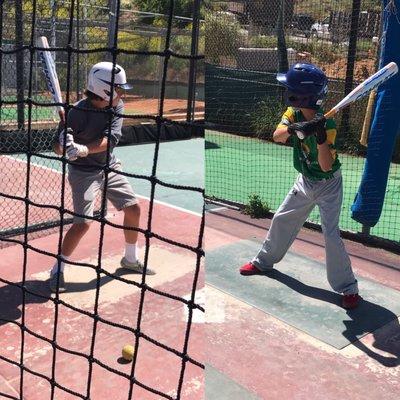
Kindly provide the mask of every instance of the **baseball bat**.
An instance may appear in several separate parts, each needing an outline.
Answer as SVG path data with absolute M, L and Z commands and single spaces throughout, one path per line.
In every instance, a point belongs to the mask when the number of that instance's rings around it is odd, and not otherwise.
M 50 51 L 39 50 L 39 56 L 42 62 L 42 67 L 43 71 L 46 81 L 47 87 L 52 96 L 54 103 L 62 103 L 62 97 L 58 78 L 54 61 L 51 55 Z M 49 48 L 48 39 L 44 36 L 38 37 L 38 46 L 44 48 Z M 59 115 L 62 122 L 65 122 L 65 115 L 63 107 L 60 105 L 56 105 Z
M 325 114 L 325 118 L 329 118 L 332 117 L 345 107 L 355 102 L 369 93 L 398 72 L 398 67 L 395 62 L 391 62 L 385 66 L 364 81 L 360 84 L 354 89 L 344 98 L 338 103 L 329 111 Z
M 374 90 L 370 93 L 369 97 L 365 116 L 360 139 L 360 144 L 366 147 L 367 147 L 370 128 L 373 110 L 374 110 L 374 106 L 376 95 L 376 90 Z

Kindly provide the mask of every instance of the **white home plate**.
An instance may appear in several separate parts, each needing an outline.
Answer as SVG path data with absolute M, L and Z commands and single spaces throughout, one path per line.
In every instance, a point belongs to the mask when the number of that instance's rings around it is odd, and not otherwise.
M 204 308 L 205 306 L 205 293 L 204 288 L 201 289 L 196 291 L 195 299 L 195 303 Z M 197 309 L 193 309 L 193 315 L 192 322 L 195 323 L 204 323 L 205 321 L 204 314 L 201 310 Z M 183 305 L 183 319 L 184 321 L 188 321 L 189 314 L 188 311 L 188 307 L 185 305 Z M 190 300 L 191 296 L 191 294 L 189 294 L 182 297 L 186 300 Z
M 206 314 L 197 309 L 194 310 L 193 315 L 193 322 L 196 323 L 221 323 L 225 322 L 225 301 L 222 295 L 219 295 L 218 291 L 216 291 L 209 287 L 204 287 L 196 292 L 195 303 L 205 308 Z M 183 307 L 183 317 L 186 322 L 188 319 L 188 308 L 185 304 Z M 189 293 L 188 295 L 184 296 L 184 299 L 188 300 L 192 297 Z

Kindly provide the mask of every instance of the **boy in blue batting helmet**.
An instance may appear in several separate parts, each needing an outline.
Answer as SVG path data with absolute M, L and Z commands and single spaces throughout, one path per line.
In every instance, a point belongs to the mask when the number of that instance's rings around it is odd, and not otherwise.
M 314 207 L 319 207 L 325 243 L 327 278 L 332 288 L 342 294 L 342 306 L 347 309 L 358 307 L 359 299 L 357 281 L 353 273 L 350 259 L 341 240 L 338 226 L 343 194 L 342 179 L 339 160 L 335 149 L 336 127 L 334 119 L 324 119 L 322 107 L 327 94 L 327 76 L 314 64 L 298 63 L 291 67 L 287 73 L 277 73 L 277 80 L 286 87 L 285 100 L 288 107 L 284 114 L 273 135 L 274 141 L 282 143 L 289 141 L 293 146 L 293 164 L 299 174 L 291 190 L 275 214 L 266 238 L 260 250 L 253 260 L 240 268 L 240 274 L 245 275 L 263 274 L 273 268 L 273 265 L 281 260 L 289 248 Z

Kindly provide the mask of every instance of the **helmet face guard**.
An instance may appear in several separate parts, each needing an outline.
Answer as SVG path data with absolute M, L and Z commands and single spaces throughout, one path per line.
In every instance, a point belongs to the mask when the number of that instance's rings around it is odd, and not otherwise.
M 289 69 L 287 73 L 277 73 L 277 79 L 282 85 L 286 87 L 287 91 L 285 95 L 285 101 L 287 105 L 297 108 L 319 109 L 323 105 L 327 92 L 327 78 L 323 72 L 313 64 L 297 63 Z
M 315 96 L 315 95 L 300 95 L 287 90 L 285 94 L 285 101 L 286 105 L 291 106 L 295 108 L 300 108 L 313 109 L 317 110 L 323 105 L 326 95 Z

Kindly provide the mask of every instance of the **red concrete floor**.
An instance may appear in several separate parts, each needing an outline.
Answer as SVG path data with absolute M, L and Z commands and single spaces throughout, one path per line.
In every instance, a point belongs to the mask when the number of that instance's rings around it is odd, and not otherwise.
M 216 288 L 206 285 L 207 311 L 206 327 L 207 343 L 206 354 L 207 363 L 235 382 L 257 398 L 269 400 L 285 399 L 296 400 L 336 400 L 340 398 L 349 398 L 353 400 L 398 399 L 400 391 L 400 342 L 399 321 L 394 321 L 341 350 L 328 345 Z M 206 214 L 206 252 L 227 244 L 231 244 L 244 239 L 263 240 L 270 220 L 253 220 L 230 209 Z M 365 277 L 400 291 L 400 256 L 381 250 L 345 240 L 346 247 L 350 254 L 355 272 L 359 276 Z M 320 233 L 304 229 L 291 248 L 293 252 L 321 261 L 324 257 L 323 239 Z M 382 351 L 386 347 L 390 352 Z
M 357 343 L 338 350 L 215 288 L 206 287 L 207 307 L 207 326 L 194 322 L 188 352 L 196 360 L 206 362 L 261 399 L 336 399 L 341 396 L 356 399 L 398 399 L 399 366 L 391 361 L 391 355 L 376 348 L 373 344 L 377 337 L 399 353 L 398 323 L 394 322 L 363 338 Z M 150 286 L 180 297 L 190 295 L 196 259 L 194 253 L 152 239 L 149 265 L 159 273 L 145 280 Z M 183 303 L 146 291 L 141 329 L 145 334 L 167 346 L 181 350 L 183 345 L 187 319 Z M 178 383 L 181 361 L 179 357 L 141 338 L 135 377 L 143 384 L 174 397 Z M 400 257 L 381 250 L 346 241 L 356 274 L 400 291 Z M 102 277 L 98 308 L 99 317 L 124 325 L 136 327 L 140 290 L 132 285 Z M 224 216 L 208 214 L 206 236 L 207 250 L 245 239 L 262 239 L 269 222 L 250 219 L 229 210 Z M 93 332 L 93 319 L 60 304 L 58 309 L 57 342 L 64 349 L 89 354 Z M 132 364 L 121 364 L 120 353 L 124 344 L 133 342 L 133 333 L 99 321 L 96 331 L 94 358 L 121 373 L 130 374 Z M 196 247 L 199 234 L 192 228 L 199 225 L 199 217 L 158 206 L 154 218 L 153 231 L 174 240 Z M 72 306 L 93 312 L 96 274 L 89 268 L 70 265 L 65 272 L 70 291 L 60 298 Z M 86 358 L 59 350 L 56 354 L 56 382 L 84 396 L 88 389 L 89 364 Z M 111 398 L 128 399 L 129 380 L 94 363 L 91 379 L 91 400 Z M 27 328 L 50 339 L 54 332 L 54 303 L 30 296 L 26 304 L 25 321 Z M 53 353 L 51 345 L 25 332 L 24 366 L 50 378 Z M 48 270 L 54 261 L 51 257 L 28 249 L 27 287 L 42 293 Z M 11 246 L 0 251 L 0 278 L 19 283 L 22 278 L 23 250 L 21 246 Z M 15 324 L 0 324 L 0 356 L 19 363 L 21 341 L 20 330 Z M 122 234 L 107 226 L 102 265 L 108 272 L 117 270 L 123 244 Z M 320 233 L 304 230 L 292 247 L 292 251 L 321 261 L 325 258 Z M 181 399 L 204 399 L 203 370 L 187 362 Z M 20 369 L 0 358 L 0 392 L 19 399 Z M 26 371 L 24 375 L 24 400 L 50 399 L 50 383 Z M 96 264 L 98 245 L 98 228 L 94 223 L 88 236 L 76 252 L 74 260 Z M 0 301 L 2 308 L 7 294 L 10 298 L 7 317 L 20 322 L 21 299 L 15 296 L 15 288 L 0 283 Z M 37 249 L 55 251 L 58 238 L 56 234 L 29 242 Z M 142 400 L 164 398 L 135 385 L 132 398 Z M 74 399 L 79 398 L 56 387 L 55 399 Z M 141 276 L 119 272 L 119 276 L 140 282 Z M 387 365 L 368 355 L 368 349 L 388 361 Z M 201 273 L 198 289 L 200 294 L 204 284 L 204 277 Z M 121 215 L 115 214 L 111 221 L 121 224 Z
M 119 326 L 109 325 L 106 321 L 134 328 L 138 324 L 141 289 L 134 285 L 101 275 L 97 311 L 100 319 L 94 329 L 94 318 L 78 311 L 93 313 L 96 302 L 96 272 L 88 267 L 69 265 L 66 269 L 67 292 L 60 295 L 60 299 L 74 308 L 59 304 L 57 310 L 57 343 L 63 350 L 56 350 L 55 367 L 56 386 L 54 399 L 61 400 L 84 398 L 90 393 L 90 400 L 124 400 L 129 398 L 130 380 L 117 373 L 130 375 L 133 363 L 122 363 L 121 350 L 125 344 L 134 344 L 135 337 L 133 333 Z M 132 399 L 148 400 L 168 398 L 176 398 L 182 366 L 182 358 L 173 352 L 183 352 L 186 334 L 190 333 L 187 354 L 198 362 L 204 364 L 204 335 L 203 312 L 195 310 L 191 331 L 187 332 L 187 306 L 177 300 L 146 289 L 140 321 L 141 332 L 151 339 L 139 338 L 135 376 L 139 384 L 134 385 Z M 23 363 L 27 369 L 23 375 L 23 400 L 46 400 L 51 398 L 51 385 L 46 379 L 31 372 L 51 378 L 54 353 L 51 344 L 32 335 L 30 331 L 49 339 L 53 339 L 56 307 L 52 301 L 35 296 L 27 296 L 25 308 L 25 325 Z M 158 272 L 155 276 L 146 276 L 146 284 L 150 287 L 176 297 L 188 299 L 194 286 L 196 263 L 196 254 L 189 250 L 180 248 L 152 238 L 149 256 L 149 266 Z M 1 398 L 21 398 L 20 389 L 21 370 L 16 364 L 20 363 L 21 342 L 21 331 L 17 324 L 0 322 L 0 388 Z M 155 205 L 152 231 L 171 240 L 196 247 L 198 243 L 200 217 L 161 205 Z M 101 267 L 110 272 L 114 272 L 120 277 L 140 284 L 143 276 L 118 269 L 124 243 L 122 230 L 106 226 Z M 27 253 L 26 288 L 49 296 L 46 283 L 48 272 L 54 262 L 54 258 L 28 248 Z M 14 245 L 0 250 L 0 278 L 15 283 L 21 282 L 24 253 L 22 245 Z M 9 320 L 21 322 L 22 297 L 20 289 L 0 282 L 0 302 L 2 314 Z M 199 399 L 203 397 L 203 369 L 187 361 L 180 399 Z M 99 225 L 94 222 L 74 255 L 73 261 L 97 265 L 99 238 Z M 38 251 L 57 252 L 58 233 L 28 242 Z M 196 288 L 196 303 L 201 303 L 204 284 L 204 276 L 202 268 Z M 114 224 L 122 224 L 122 215 L 111 210 L 109 217 Z M 96 361 L 91 370 L 89 360 L 80 354 L 90 354 L 94 334 L 93 356 Z M 142 228 L 147 224 L 147 203 L 142 201 Z M 140 237 L 140 247 L 144 249 L 144 239 Z M 146 386 L 157 392 L 152 393 Z

